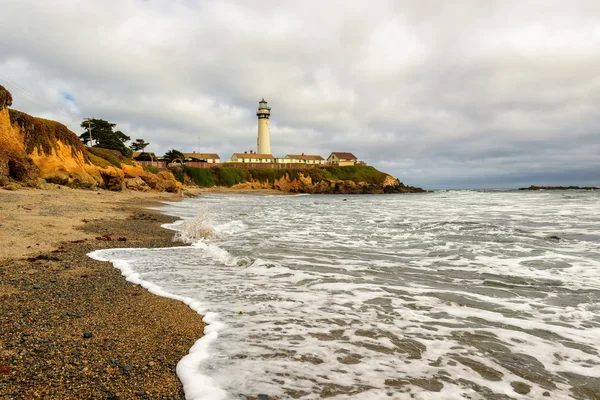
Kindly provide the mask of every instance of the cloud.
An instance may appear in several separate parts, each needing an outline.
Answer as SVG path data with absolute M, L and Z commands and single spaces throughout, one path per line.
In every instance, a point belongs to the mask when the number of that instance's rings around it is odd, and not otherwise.
M 91 116 L 112 121 L 133 138 L 142 137 L 151 144 L 149 150 L 160 153 L 172 148 L 191 150 L 215 151 L 226 159 L 232 152 L 255 149 L 257 128 L 255 110 L 259 99 L 265 97 L 272 108 L 272 149 L 277 156 L 301 152 L 327 155 L 332 151 L 348 151 L 408 183 L 428 187 L 518 186 L 524 183 L 599 184 L 600 76 L 597 72 L 600 61 L 600 2 L 583 0 L 570 5 L 562 1 L 490 2 L 336 1 L 271 2 L 260 0 L 208 2 L 204 1 L 112 0 L 93 2 L 66 0 L 42 3 L 24 0 L 0 5 L 0 83 L 13 92 L 14 108 L 63 122 L 79 134 L 81 118 Z

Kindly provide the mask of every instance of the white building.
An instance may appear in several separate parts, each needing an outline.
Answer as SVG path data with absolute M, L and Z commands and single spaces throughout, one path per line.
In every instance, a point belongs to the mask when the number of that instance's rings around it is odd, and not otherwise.
M 279 162 L 286 163 L 299 164 L 318 165 L 322 165 L 326 163 L 323 157 L 319 155 L 306 155 L 303 153 L 299 155 L 288 154 L 282 159 L 277 160 L 283 160 Z
M 271 154 L 258 154 L 251 151 L 250 153 L 246 152 L 242 153 L 234 153 L 231 158 L 229 162 L 244 163 L 275 163 L 275 157 Z

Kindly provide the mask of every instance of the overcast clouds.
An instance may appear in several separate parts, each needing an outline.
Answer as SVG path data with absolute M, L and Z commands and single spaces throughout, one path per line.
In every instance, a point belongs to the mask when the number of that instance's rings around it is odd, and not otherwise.
M 409 184 L 430 188 L 483 187 L 513 187 L 532 184 L 600 184 L 600 1 L 472 1 L 452 2 L 430 1 L 304 1 L 62 0 L 0 0 L 0 83 L 13 92 L 13 107 L 37 116 L 59 120 L 79 134 L 81 118 L 91 116 L 109 120 L 133 138 L 142 137 L 152 145 L 147 149 L 161 154 L 171 148 L 187 151 L 196 150 L 199 136 L 202 152 L 217 152 L 223 157 L 256 147 L 257 126 L 255 109 L 262 96 L 271 104 L 271 146 L 275 156 L 301 152 L 328 155 L 332 151 L 348 151 Z

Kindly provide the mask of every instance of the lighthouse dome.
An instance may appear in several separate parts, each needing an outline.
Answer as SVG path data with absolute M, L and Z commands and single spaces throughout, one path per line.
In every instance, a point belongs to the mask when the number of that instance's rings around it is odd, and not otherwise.
M 270 110 L 269 106 L 268 108 L 268 103 L 263 99 L 259 102 L 259 106 L 258 109 L 261 110 Z

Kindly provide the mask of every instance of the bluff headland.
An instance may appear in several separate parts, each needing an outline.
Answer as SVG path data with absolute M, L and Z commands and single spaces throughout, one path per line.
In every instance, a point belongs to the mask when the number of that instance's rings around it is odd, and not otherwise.
M 144 168 L 132 160 L 122 156 L 119 151 L 84 146 L 76 135 L 61 123 L 31 116 L 25 113 L 8 108 L 12 103 L 12 95 L 0 85 L 0 187 L 14 190 L 23 186 L 46 188 L 56 185 L 91 189 L 100 188 L 118 191 L 124 190 L 180 192 L 182 185 L 205 187 L 223 186 L 238 189 L 271 189 L 296 193 L 343 194 L 386 193 L 407 193 L 424 192 L 423 189 L 405 185 L 397 179 L 370 166 L 327 167 L 302 170 L 252 168 L 248 169 L 227 167 L 204 168 L 180 167 L 164 170 L 148 167 Z
M 420 188 L 405 185 L 397 179 L 370 166 L 350 166 L 340 167 L 332 166 L 315 168 L 303 170 L 287 169 L 265 169 L 261 168 L 249 169 L 227 167 L 197 168 L 184 166 L 173 169 L 174 174 L 179 181 L 188 185 L 195 185 L 201 187 L 207 187 L 224 186 L 242 190 L 255 189 L 270 189 L 294 193 L 327 194 L 368 194 L 391 193 L 412 193 L 425 192 Z

